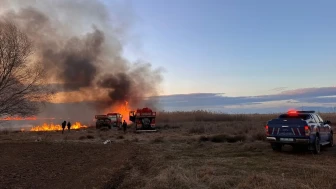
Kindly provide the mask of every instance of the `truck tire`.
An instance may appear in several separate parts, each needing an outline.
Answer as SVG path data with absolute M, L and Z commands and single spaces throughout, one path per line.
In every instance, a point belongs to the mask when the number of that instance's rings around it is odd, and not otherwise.
M 280 144 L 273 143 L 275 144 L 271 144 L 272 149 L 275 151 L 281 151 L 282 149 L 282 145 Z
M 328 145 L 328 147 L 333 147 L 334 146 L 333 139 L 333 134 L 331 131 L 330 136 L 329 142 L 330 142 Z
M 320 154 L 321 147 L 320 142 L 320 138 L 318 134 L 315 138 L 315 140 L 313 146 L 313 153 L 316 154 Z

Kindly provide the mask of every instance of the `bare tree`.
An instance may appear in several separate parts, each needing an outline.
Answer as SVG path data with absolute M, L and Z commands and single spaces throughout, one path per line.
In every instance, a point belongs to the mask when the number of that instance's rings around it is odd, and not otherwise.
M 32 59 L 33 49 L 32 43 L 25 34 L 17 28 L 15 24 L 6 21 L 2 22 L 0 20 L 0 116 L 30 116 L 38 113 L 42 101 L 49 96 L 44 86 L 45 77 L 42 64 L 37 62 Z

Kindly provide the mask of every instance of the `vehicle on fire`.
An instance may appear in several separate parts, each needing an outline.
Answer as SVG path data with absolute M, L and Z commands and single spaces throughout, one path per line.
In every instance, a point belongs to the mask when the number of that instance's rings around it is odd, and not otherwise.
M 284 114 L 281 114 L 278 118 L 268 121 L 265 127 L 266 136 L 266 140 L 271 144 L 272 149 L 276 151 L 280 151 L 284 145 L 290 145 L 294 147 L 305 146 L 309 150 L 316 154 L 320 154 L 321 146 L 327 146 L 331 147 L 334 146 L 333 139 L 333 131 L 329 120 L 324 121 L 319 114 L 315 113 L 315 111 L 299 111 L 291 110 Z

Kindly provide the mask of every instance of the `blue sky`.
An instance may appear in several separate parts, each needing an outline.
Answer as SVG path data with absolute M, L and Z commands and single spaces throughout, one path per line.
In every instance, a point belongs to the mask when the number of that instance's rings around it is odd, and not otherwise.
M 167 1 L 159 0 L 126 1 L 131 5 L 136 17 L 133 29 L 141 37 L 142 45 L 141 50 L 134 48 L 125 48 L 125 55 L 130 59 L 142 58 L 148 60 L 155 66 L 165 67 L 163 90 L 162 95 L 171 95 L 161 97 L 164 105 L 166 99 L 181 98 L 178 94 L 197 93 L 183 96 L 184 99 L 190 99 L 195 95 L 205 95 L 217 101 L 221 110 L 225 104 L 233 107 L 223 110 L 241 109 L 246 111 L 247 107 L 242 107 L 243 99 L 251 96 L 280 95 L 296 90 L 304 93 L 310 90 L 322 91 L 324 96 L 336 95 L 335 90 L 327 88 L 335 86 L 336 72 L 336 34 L 335 11 L 336 1 L 328 0 L 323 1 L 301 0 L 291 1 L 287 0 L 279 1 L 257 0 L 253 1 L 243 0 L 173 0 Z M 278 109 L 284 110 L 289 107 L 298 107 L 302 106 L 328 108 L 334 106 L 334 98 L 323 98 L 315 92 L 309 99 L 301 100 L 300 95 L 292 98 L 287 95 L 286 103 L 294 102 L 285 106 L 283 101 L 267 99 L 261 100 L 274 104 L 268 109 L 263 103 L 260 107 L 254 103 L 251 111 L 256 110 L 256 106 L 267 111 Z M 238 107 L 234 107 L 232 103 L 228 101 L 218 100 L 217 93 L 224 93 L 225 98 L 230 98 Z M 202 107 L 213 108 L 214 102 L 207 104 L 197 104 Z M 209 93 L 217 97 L 211 97 L 207 94 L 196 94 L 198 93 Z M 171 105 L 166 104 L 165 106 L 174 109 Z M 296 101 L 299 97 L 301 101 Z
M 129 1 L 137 17 L 133 28 L 139 35 L 143 44 L 141 52 L 133 48 L 126 49 L 126 56 L 130 58 L 143 58 L 150 61 L 155 66 L 162 66 L 166 69 L 163 94 L 172 94 L 205 92 L 224 93 L 234 96 L 247 95 L 258 95 L 270 93 L 270 89 L 280 87 L 287 87 L 291 89 L 309 87 L 333 86 L 335 77 L 333 73 L 336 67 L 334 63 L 336 46 L 336 26 L 334 20 L 336 16 L 334 9 L 336 1 L 325 1 L 318 3 L 314 1 L 288 1 L 274 1 L 258 0 L 254 1 L 232 0 L 172 0 L 168 1 L 158 0 L 142 0 L 140 1 Z

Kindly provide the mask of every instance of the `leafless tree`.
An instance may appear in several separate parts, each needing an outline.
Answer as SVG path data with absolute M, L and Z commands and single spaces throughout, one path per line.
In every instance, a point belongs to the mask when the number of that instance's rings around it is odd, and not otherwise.
M 33 44 L 24 32 L 20 31 L 16 25 L 10 22 L 4 21 L 0 21 L 0 116 L 29 116 L 34 115 L 39 112 L 40 105 L 44 98 L 48 98 L 48 94 L 44 85 L 45 77 L 42 64 L 37 62 L 32 58 L 33 50 Z

